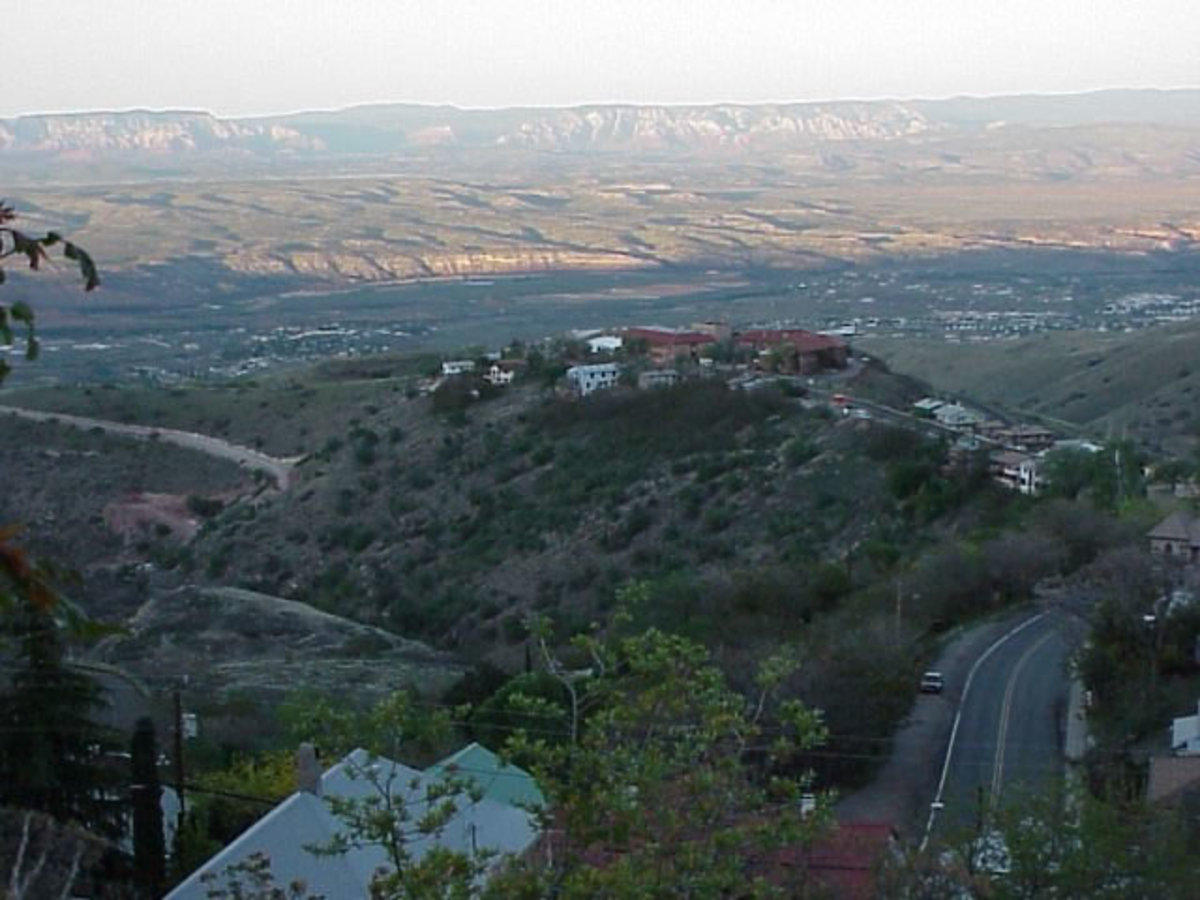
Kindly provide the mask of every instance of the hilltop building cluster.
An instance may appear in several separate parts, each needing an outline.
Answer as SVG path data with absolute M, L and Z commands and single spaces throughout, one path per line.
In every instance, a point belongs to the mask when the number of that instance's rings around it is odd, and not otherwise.
M 689 377 L 731 375 L 739 385 L 757 375 L 790 377 L 807 376 L 844 369 L 849 362 L 850 348 L 840 335 L 794 328 L 760 328 L 740 330 L 725 322 L 705 321 L 681 329 L 650 325 L 573 332 L 565 339 L 551 340 L 536 348 L 515 348 L 501 353 L 486 353 L 479 359 L 449 359 L 442 361 L 438 378 L 426 386 L 432 392 L 448 379 L 475 378 L 496 387 L 510 384 L 528 365 L 533 353 L 542 361 L 553 359 L 566 366 L 561 386 L 579 398 L 623 384 L 643 390 L 669 386 Z

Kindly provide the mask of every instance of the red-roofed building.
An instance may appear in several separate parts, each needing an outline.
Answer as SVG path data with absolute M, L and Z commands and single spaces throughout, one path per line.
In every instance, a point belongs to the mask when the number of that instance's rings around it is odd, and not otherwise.
M 882 822 L 841 823 L 827 836 L 809 847 L 792 847 L 783 849 L 772 855 L 773 869 L 770 880 L 785 887 L 800 884 L 819 886 L 831 897 L 841 900 L 870 900 L 878 896 L 877 875 L 885 855 L 896 842 L 896 832 L 890 824 Z
M 680 358 L 698 359 L 700 347 L 717 342 L 716 336 L 708 333 L 652 327 L 635 327 L 626 330 L 623 335 L 626 347 L 632 342 L 644 342 L 647 348 L 647 354 L 654 363 L 664 365 L 672 364 Z
M 733 338 L 738 345 L 761 351 L 772 350 L 779 358 L 781 369 L 799 374 L 808 374 L 827 369 L 839 369 L 845 367 L 848 355 L 847 345 L 838 338 L 801 329 L 761 329 L 740 332 Z

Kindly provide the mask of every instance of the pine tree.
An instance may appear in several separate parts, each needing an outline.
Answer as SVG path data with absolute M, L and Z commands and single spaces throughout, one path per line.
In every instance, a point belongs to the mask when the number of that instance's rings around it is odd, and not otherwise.
M 156 736 L 153 721 L 148 717 L 142 717 L 137 723 L 131 745 L 131 759 L 132 779 L 131 792 L 135 880 L 141 896 L 153 899 L 161 896 L 165 875 L 165 847 L 161 799 L 162 791 L 158 776 Z
M 39 605 L 31 597 L 18 594 L 7 610 L 7 633 L 16 642 L 16 670 L 6 690 L 0 696 L 0 803 L 19 808 L 44 812 L 62 823 L 73 822 L 104 838 L 118 838 L 123 830 L 121 802 L 116 798 L 117 781 L 103 759 L 112 742 L 109 732 L 94 721 L 95 712 L 104 705 L 100 688 L 92 679 L 69 666 L 64 659 L 64 636 L 51 606 Z

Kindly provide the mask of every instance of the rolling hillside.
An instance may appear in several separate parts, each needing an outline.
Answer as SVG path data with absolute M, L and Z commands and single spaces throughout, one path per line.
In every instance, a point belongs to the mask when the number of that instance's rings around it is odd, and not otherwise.
M 863 342 L 864 346 L 897 368 L 920 378 L 942 391 L 964 395 L 1018 414 L 1060 420 L 1096 436 L 1127 434 L 1152 452 L 1183 456 L 1193 451 L 1200 437 L 1200 323 L 1189 322 L 1129 333 L 1057 332 L 1011 341 L 984 343 L 957 343 L 880 339 Z

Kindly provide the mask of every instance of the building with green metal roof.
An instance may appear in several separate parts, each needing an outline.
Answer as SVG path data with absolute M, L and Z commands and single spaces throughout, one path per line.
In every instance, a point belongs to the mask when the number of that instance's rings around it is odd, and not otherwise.
M 530 810 L 545 806 L 545 799 L 532 775 L 513 764 L 504 762 L 500 757 L 480 744 L 474 742 L 426 769 L 426 774 L 437 777 L 449 777 L 460 778 L 470 782 L 479 790 L 484 798 L 514 807 Z

